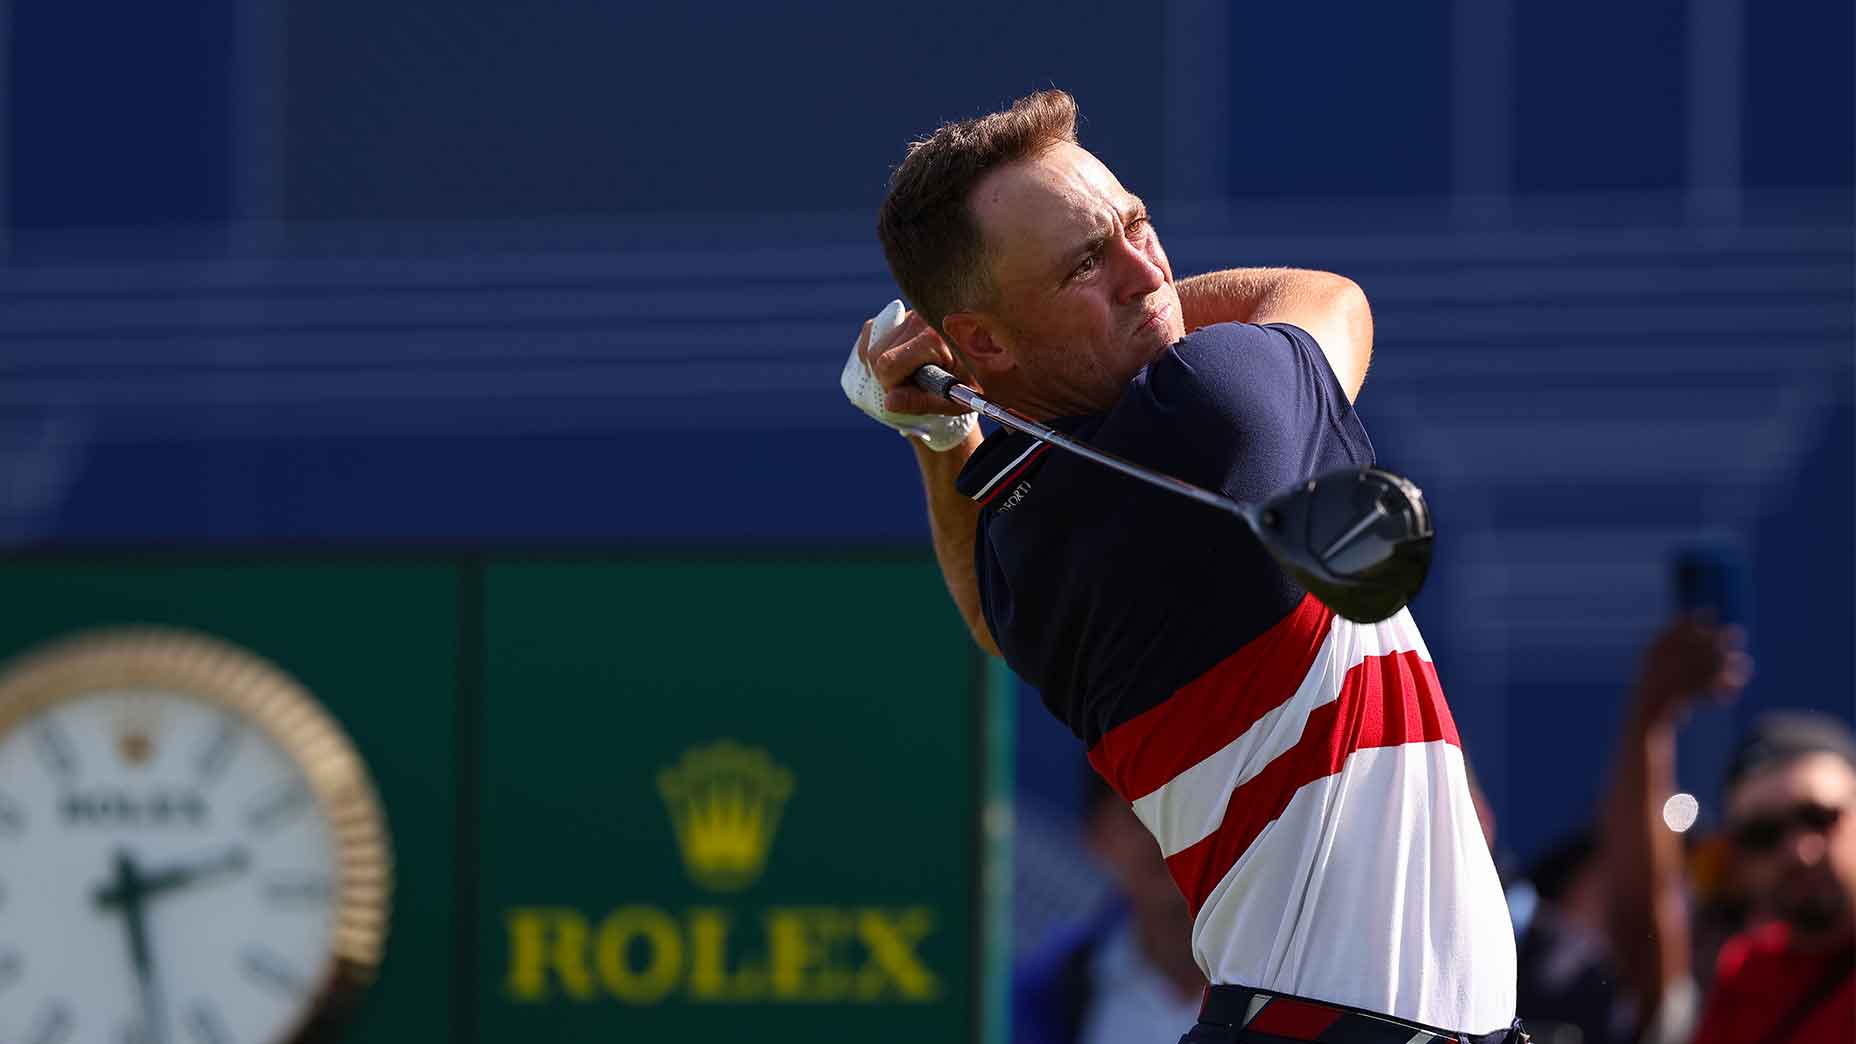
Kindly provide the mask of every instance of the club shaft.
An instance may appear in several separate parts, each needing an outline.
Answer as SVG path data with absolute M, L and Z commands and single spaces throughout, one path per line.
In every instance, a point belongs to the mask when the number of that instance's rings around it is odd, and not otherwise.
M 1046 443 L 1076 454 L 1135 479 L 1248 519 L 1252 513 L 1248 506 L 1185 481 L 1148 468 L 1091 446 L 1007 408 L 991 403 L 972 389 L 951 380 L 939 381 L 936 375 L 929 375 L 928 381 L 917 382 L 926 385 L 933 380 L 932 390 L 997 422 Z M 936 368 L 925 366 L 924 371 Z

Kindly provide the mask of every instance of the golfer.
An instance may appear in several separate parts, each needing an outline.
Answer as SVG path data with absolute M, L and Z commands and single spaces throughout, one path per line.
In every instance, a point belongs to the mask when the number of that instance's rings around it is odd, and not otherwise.
M 1006 660 L 1085 744 L 1092 763 L 1153 833 L 1193 916 L 1193 954 L 1212 985 L 1188 1042 L 1514 1040 L 1514 947 L 1506 906 L 1470 797 L 1459 739 L 1426 647 L 1408 611 L 1372 626 L 1342 620 L 1296 585 L 1231 517 L 1003 430 L 982 440 L 970 414 L 909 384 L 911 373 L 929 362 L 961 374 L 989 397 L 1103 449 L 1244 501 L 1258 501 L 1323 471 L 1371 465 L 1374 451 L 1352 405 L 1368 370 L 1373 322 L 1361 289 L 1339 275 L 1278 269 L 1228 270 L 1177 281 L 1144 204 L 1076 140 L 1074 100 L 1047 90 L 988 116 L 947 125 L 910 146 L 879 212 L 878 231 L 892 273 L 915 312 L 874 338 L 867 323 L 847 367 L 845 389 L 864 411 L 911 436 L 926 489 L 933 543 L 948 586 L 979 645 Z

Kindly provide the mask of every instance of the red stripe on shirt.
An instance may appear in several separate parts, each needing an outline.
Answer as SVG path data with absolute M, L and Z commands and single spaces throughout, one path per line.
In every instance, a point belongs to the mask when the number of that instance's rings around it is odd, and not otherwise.
M 1040 458 L 1049 448 L 1048 444 L 1040 446 L 1016 468 L 1008 475 L 998 480 L 991 491 L 979 503 L 983 506 L 988 504 L 1012 486 L 1015 479 Z
M 1282 620 L 1157 705 L 1107 732 L 1089 752 L 1090 763 L 1130 803 L 1152 792 L 1238 738 L 1266 714 L 1292 697 L 1307 675 L 1331 629 L 1334 613 L 1309 594 Z
M 1206 899 L 1267 826 L 1281 815 L 1297 792 L 1306 785 L 1338 773 L 1349 755 L 1359 750 L 1441 740 L 1460 747 L 1459 736 L 1444 699 L 1434 667 L 1413 650 L 1366 658 L 1347 673 L 1337 699 L 1312 710 L 1297 743 L 1232 792 L 1222 824 L 1212 834 L 1167 859 L 1169 869 L 1196 916 Z

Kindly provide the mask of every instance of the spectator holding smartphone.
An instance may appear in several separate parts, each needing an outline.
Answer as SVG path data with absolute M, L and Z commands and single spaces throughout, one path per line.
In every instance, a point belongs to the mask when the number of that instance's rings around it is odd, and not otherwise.
M 1736 873 L 1752 905 L 1753 925 L 1723 945 L 1705 1000 L 1696 986 L 1680 836 L 1664 822 L 1664 806 L 1675 791 L 1675 736 L 1684 711 L 1706 698 L 1732 698 L 1751 672 L 1741 632 L 1697 611 L 1681 615 L 1654 640 L 1644 658 L 1606 814 L 1606 846 L 1612 872 L 1612 935 L 1618 963 L 1646 1019 L 1642 1039 L 1659 1044 L 1846 1044 L 1856 1039 L 1856 812 L 1856 741 L 1845 723 L 1820 714 L 1780 713 L 1760 719 L 1736 750 L 1725 784 L 1726 817 Z

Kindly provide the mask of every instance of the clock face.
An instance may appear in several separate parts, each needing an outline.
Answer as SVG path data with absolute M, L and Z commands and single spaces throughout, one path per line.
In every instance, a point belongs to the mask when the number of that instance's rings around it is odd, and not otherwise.
M 291 1040 L 344 983 L 354 936 L 352 901 L 356 869 L 346 812 L 331 813 L 328 736 L 301 737 L 305 717 L 317 728 L 332 729 L 306 699 L 285 708 L 297 727 L 278 730 L 276 694 L 254 716 L 223 697 L 178 686 L 118 680 L 113 684 L 67 690 L 10 713 L 0 684 L 0 1041 L 34 1044 L 273 1044 Z M 383 909 L 372 920 L 376 946 Z

